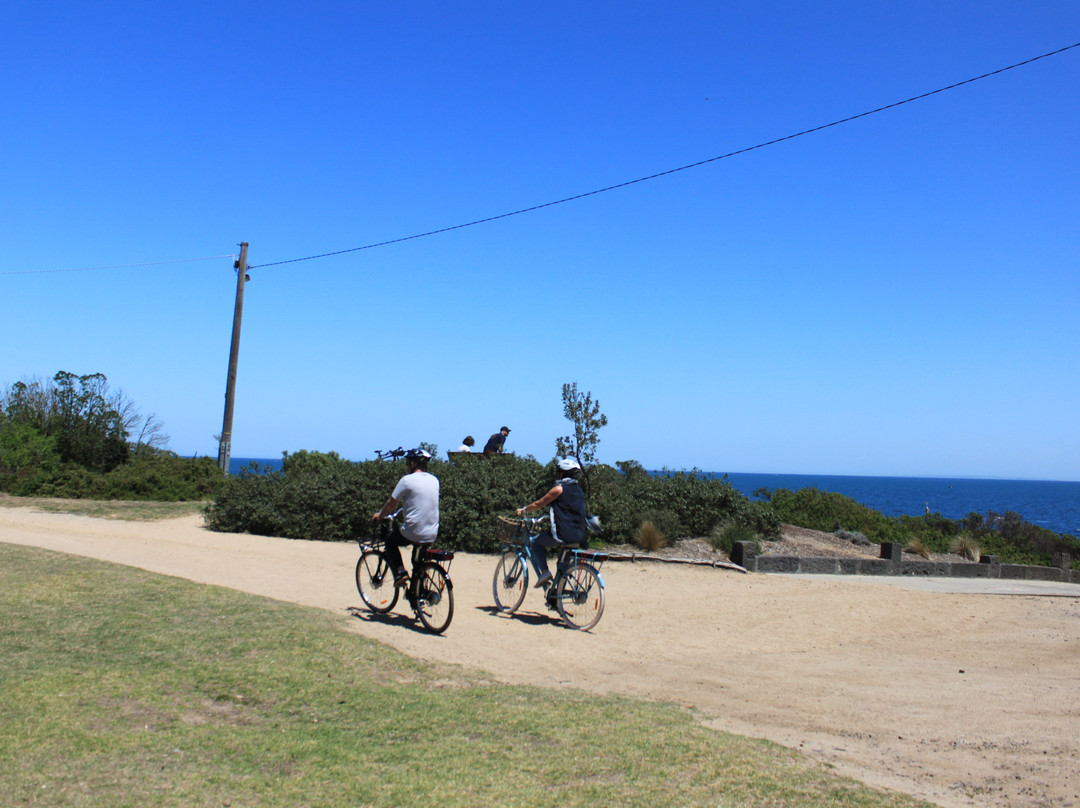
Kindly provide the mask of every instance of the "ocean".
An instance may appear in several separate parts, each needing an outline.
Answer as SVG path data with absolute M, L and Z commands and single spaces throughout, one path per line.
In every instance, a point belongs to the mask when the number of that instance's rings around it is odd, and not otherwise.
M 839 493 L 888 516 L 921 516 L 928 510 L 951 519 L 960 519 L 973 512 L 980 514 L 1014 512 L 1030 523 L 1056 532 L 1075 536 L 1080 535 L 1080 482 L 960 478 L 758 474 L 729 473 L 728 480 L 735 489 L 749 497 L 759 488 L 797 490 L 811 486 L 822 491 Z
M 729 473 L 726 478 L 736 490 L 749 497 L 760 488 L 797 490 L 808 487 L 841 494 L 888 516 L 921 516 L 928 510 L 951 519 L 960 519 L 973 512 L 984 516 L 989 512 L 1015 512 L 1028 522 L 1058 533 L 1080 536 L 1080 482 L 924 477 L 889 477 Z M 231 458 L 230 472 L 234 474 L 251 462 L 277 469 L 281 467 L 282 459 Z M 724 476 L 718 472 L 709 476 Z

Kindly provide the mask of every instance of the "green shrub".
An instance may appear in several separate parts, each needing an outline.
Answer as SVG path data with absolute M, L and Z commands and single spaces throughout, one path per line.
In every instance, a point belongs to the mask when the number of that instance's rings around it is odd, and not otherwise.
M 249 469 L 227 480 L 206 512 L 207 524 L 214 530 L 325 540 L 341 540 L 368 533 L 371 515 L 382 505 L 405 470 L 405 462 L 347 461 L 332 453 L 299 452 L 285 455 L 281 471 Z M 734 490 L 726 480 L 707 478 L 695 472 L 651 476 L 633 471 L 627 475 L 612 467 L 602 465 L 591 469 L 591 492 L 586 507 L 599 516 L 604 527 L 603 541 L 618 544 L 632 542 L 643 521 L 649 520 L 670 539 L 707 535 L 714 526 L 735 519 L 761 536 L 779 536 L 780 522 L 766 503 L 753 503 Z M 470 552 L 496 552 L 500 546 L 494 537 L 497 518 L 542 496 L 557 477 L 553 461 L 543 466 L 533 458 L 506 455 L 490 458 L 464 457 L 449 461 L 432 460 L 429 470 L 441 480 L 439 545 Z
M 138 458 L 104 473 L 97 473 L 75 463 L 62 463 L 53 471 L 41 467 L 32 473 L 0 479 L 0 489 L 18 496 L 35 496 L 80 499 L 176 502 L 205 500 L 214 497 L 227 480 L 211 458 L 181 458 L 170 452 L 145 449 Z
M 834 535 L 838 538 L 862 546 L 867 546 L 873 543 L 860 531 L 849 531 L 842 528 L 835 531 Z
M 1080 559 L 1080 539 L 1048 530 L 1025 521 L 1015 512 L 979 514 L 974 512 L 960 520 L 952 520 L 939 514 L 891 518 L 839 494 L 822 492 L 812 487 L 794 492 L 782 488 L 769 495 L 764 489 L 754 493 L 765 497 L 782 522 L 826 532 L 850 531 L 862 533 L 875 543 L 894 542 L 908 546 L 917 541 L 926 552 L 950 553 L 960 534 L 968 534 L 978 543 L 983 553 L 998 555 L 1004 563 L 1039 565 L 1051 565 L 1054 553 L 1066 552 Z
M 347 461 L 332 453 L 305 452 L 284 455 L 282 470 L 265 473 L 250 468 L 229 480 L 206 512 L 207 525 L 213 530 L 320 540 L 342 540 L 369 534 L 372 514 L 381 508 L 406 470 L 405 461 Z M 487 458 L 478 456 L 449 461 L 432 460 L 428 470 L 441 480 L 439 546 L 469 552 L 494 552 L 500 547 L 494 537 L 496 519 L 541 496 L 555 479 L 535 459 L 510 456 Z
M 775 512 L 782 522 L 824 532 L 833 533 L 841 529 L 860 532 L 878 542 L 887 525 L 887 519 L 882 514 L 840 494 L 821 491 L 811 486 L 794 492 L 787 489 L 779 489 L 772 494 L 770 501 Z
M 592 487 L 589 508 L 600 516 L 605 526 L 605 540 L 617 543 L 630 541 L 643 521 L 651 519 L 672 539 L 707 536 L 716 525 L 736 518 L 765 538 L 779 537 L 781 522 L 767 503 L 752 502 L 733 488 L 727 480 L 704 475 L 700 471 L 680 472 L 666 471 L 654 476 L 637 473 L 632 461 L 624 461 L 620 464 L 631 470 L 626 475 L 611 467 L 601 465 L 591 472 Z
M 755 553 L 761 553 L 762 548 L 758 536 L 754 530 L 738 521 L 732 521 L 714 527 L 707 538 L 708 543 L 716 550 L 726 553 L 730 556 L 736 542 L 747 541 L 754 542 Z

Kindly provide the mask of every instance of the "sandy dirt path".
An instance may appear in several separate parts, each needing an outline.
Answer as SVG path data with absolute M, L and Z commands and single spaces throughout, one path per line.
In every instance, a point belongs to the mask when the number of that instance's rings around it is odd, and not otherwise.
M 0 540 L 96 558 L 337 612 L 349 629 L 393 646 L 415 657 L 482 668 L 507 682 L 571 687 L 662 700 L 695 709 L 707 726 L 784 743 L 871 785 L 904 791 L 947 806 L 1080 806 L 1080 598 L 918 592 L 886 581 L 773 576 L 667 564 L 610 562 L 603 569 L 609 599 L 602 621 L 592 633 L 572 632 L 555 622 L 535 590 L 511 619 L 492 613 L 493 557 L 458 554 L 451 569 L 456 598 L 455 620 L 444 637 L 429 636 L 416 628 L 400 606 L 390 617 L 349 616 L 349 608 L 361 605 L 353 580 L 357 546 L 208 532 L 197 516 L 159 522 L 123 522 L 0 507 Z

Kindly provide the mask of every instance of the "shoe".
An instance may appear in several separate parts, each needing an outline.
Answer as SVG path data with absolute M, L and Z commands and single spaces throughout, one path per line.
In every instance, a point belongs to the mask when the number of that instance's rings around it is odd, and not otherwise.
M 402 571 L 395 576 L 394 583 L 395 587 L 399 588 L 403 588 L 407 586 L 409 580 L 409 576 L 406 572 Z
M 550 572 L 545 572 L 538 578 L 534 587 L 537 588 L 542 588 L 547 586 L 552 581 L 553 577 Z

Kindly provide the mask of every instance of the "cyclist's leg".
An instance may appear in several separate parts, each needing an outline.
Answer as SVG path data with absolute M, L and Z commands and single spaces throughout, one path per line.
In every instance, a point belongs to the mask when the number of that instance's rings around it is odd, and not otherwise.
M 557 608 L 558 593 L 561 588 L 561 581 L 566 575 L 568 568 L 572 565 L 573 557 L 569 545 L 560 544 L 556 562 L 556 571 L 555 578 L 547 591 L 546 602 L 549 609 L 556 610 Z
M 411 543 L 402 535 L 396 525 L 394 529 L 387 537 L 384 552 L 384 554 L 394 577 L 395 584 L 401 584 L 407 577 L 401 554 L 401 548 Z
M 551 576 L 547 559 L 546 548 L 560 546 L 560 542 L 547 530 L 530 539 L 528 546 L 529 557 L 538 576 L 537 586 L 545 579 L 550 580 Z

